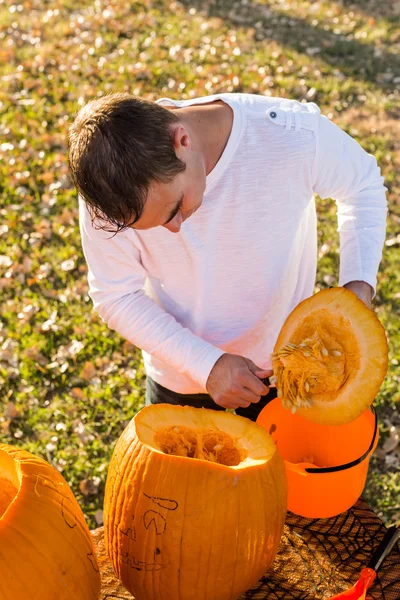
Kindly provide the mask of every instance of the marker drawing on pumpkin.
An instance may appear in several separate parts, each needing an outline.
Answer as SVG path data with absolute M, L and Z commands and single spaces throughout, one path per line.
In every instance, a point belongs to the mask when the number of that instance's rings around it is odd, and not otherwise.
M 65 501 L 70 502 L 72 502 L 67 498 L 63 497 L 61 504 L 61 511 L 64 521 L 69 528 L 72 529 L 76 527 L 77 525 L 76 515 L 74 513 L 73 517 L 75 521 L 75 523 L 70 523 L 67 518 L 67 513 L 64 507 L 64 505 Z
M 64 498 L 68 498 L 68 489 L 66 494 L 58 488 L 53 482 L 41 474 L 36 474 L 36 482 L 34 487 L 34 491 L 37 496 L 42 497 L 38 490 L 39 485 L 50 489 L 61 495 Z M 60 481 L 57 482 L 59 486 L 64 487 L 64 483 Z
M 93 552 L 87 554 L 87 557 L 92 567 L 96 573 L 100 573 L 99 569 L 97 568 L 96 563 L 95 556 L 94 558 Z
M 122 477 L 120 472 L 119 469 L 119 465 L 117 464 L 112 474 L 107 480 L 107 485 L 110 485 L 112 492 L 112 494 L 114 494 L 115 486 L 117 479 Z
M 60 504 L 62 517 L 67 526 L 71 529 L 74 529 L 77 525 L 76 515 L 73 514 L 74 523 L 70 522 L 72 520 L 67 518 L 68 514 L 65 506 L 67 502 L 71 502 L 67 489 L 65 494 L 64 489 L 62 491 L 51 481 L 39 473 L 36 477 L 36 482 L 34 488 L 34 492 L 40 499 L 41 495 L 38 488 L 40 486 L 42 486 L 51 489 L 62 497 L 61 503 Z M 63 482 L 58 482 L 58 486 L 64 487 Z M 71 511 L 72 513 L 75 511 Z
M 151 496 L 143 492 L 144 496 L 145 496 L 156 504 L 160 506 L 161 508 L 165 508 L 167 510 L 172 510 L 172 511 L 176 510 L 179 506 L 178 502 L 174 500 L 164 498 L 156 497 Z
M 165 532 L 166 528 L 166 521 L 165 517 L 158 512 L 153 510 L 147 510 L 143 516 L 143 520 L 145 528 L 148 529 L 153 525 L 156 531 L 156 535 L 160 535 Z
M 154 571 L 158 571 L 165 568 L 169 565 L 167 564 L 147 563 L 143 561 L 139 560 L 135 557 L 127 552 L 122 555 L 121 561 L 125 564 L 138 571 L 148 571 L 146 572 Z
M 136 530 L 133 524 L 134 516 L 133 514 L 132 517 L 132 527 L 126 529 L 126 531 L 124 531 L 120 526 L 119 528 L 118 524 L 115 525 L 124 536 L 129 537 L 132 541 L 136 541 Z

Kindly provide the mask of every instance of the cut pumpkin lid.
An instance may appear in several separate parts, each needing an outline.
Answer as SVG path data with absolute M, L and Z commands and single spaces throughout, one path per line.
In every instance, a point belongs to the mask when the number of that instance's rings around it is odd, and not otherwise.
M 312 421 L 329 425 L 339 425 L 356 419 L 373 401 L 380 388 L 388 368 L 388 349 L 385 331 L 375 314 L 353 292 L 341 287 L 321 291 L 300 303 L 289 315 L 282 328 L 275 345 L 273 357 L 273 370 L 279 397 L 285 407 Z

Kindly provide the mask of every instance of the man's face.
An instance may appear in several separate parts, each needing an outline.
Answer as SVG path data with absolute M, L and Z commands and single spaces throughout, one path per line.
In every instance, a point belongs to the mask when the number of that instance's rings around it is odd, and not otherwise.
M 155 183 L 150 187 L 141 217 L 131 226 L 135 229 L 142 230 L 162 226 L 174 233 L 179 233 L 182 223 L 186 220 L 201 206 L 206 185 L 206 170 L 201 154 L 192 150 L 190 143 L 187 147 L 181 146 L 177 149 L 177 155 L 186 165 L 186 170 L 177 175 L 170 183 Z

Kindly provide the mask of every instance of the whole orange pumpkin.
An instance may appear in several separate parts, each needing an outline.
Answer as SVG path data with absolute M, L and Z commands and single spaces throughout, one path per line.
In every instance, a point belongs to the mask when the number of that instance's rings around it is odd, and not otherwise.
M 0 600 L 95 600 L 99 598 L 100 588 L 100 576 L 94 549 L 88 528 L 79 505 L 67 483 L 58 471 L 45 461 L 28 452 L 0 443 Z
M 117 576 L 137 600 L 233 600 L 257 582 L 273 562 L 283 530 L 287 503 L 287 488 L 284 464 L 271 438 L 264 429 L 249 420 L 226 412 L 161 404 L 144 407 L 130 423 L 118 441 L 110 465 L 106 486 L 104 514 L 106 548 Z

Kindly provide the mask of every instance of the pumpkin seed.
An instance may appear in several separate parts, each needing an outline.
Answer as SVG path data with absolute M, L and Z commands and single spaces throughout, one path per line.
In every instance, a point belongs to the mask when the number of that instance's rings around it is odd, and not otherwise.
M 341 352 L 337 350 L 334 350 L 331 352 L 333 356 L 338 356 L 336 357 L 342 356 L 342 353 Z
M 306 380 L 304 384 L 304 389 L 305 387 L 306 392 L 309 392 L 310 388 L 310 386 L 307 380 Z
M 328 356 L 329 354 L 328 350 L 323 346 L 322 345 L 321 352 L 324 356 Z
M 311 356 L 310 352 L 306 351 L 304 351 L 303 354 L 305 357 L 309 357 Z

